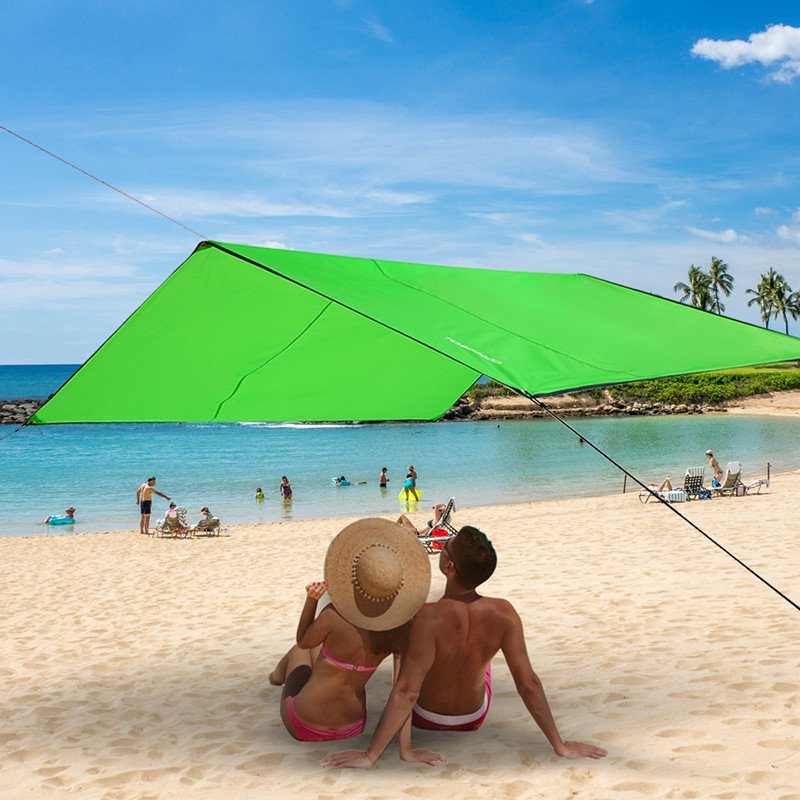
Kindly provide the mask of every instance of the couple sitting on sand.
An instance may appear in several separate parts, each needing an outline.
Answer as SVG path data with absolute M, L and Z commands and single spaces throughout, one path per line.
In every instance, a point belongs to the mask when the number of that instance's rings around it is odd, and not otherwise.
M 436 603 L 425 604 L 430 584 L 430 565 L 424 549 L 401 526 L 382 519 L 363 519 L 348 526 L 332 541 L 325 560 L 325 581 L 310 584 L 297 631 L 297 644 L 282 658 L 269 678 L 271 683 L 284 686 L 280 707 L 282 720 L 290 734 L 300 741 L 331 741 L 360 735 L 366 724 L 365 685 L 386 656 L 394 655 L 395 684 L 367 751 L 347 751 L 329 756 L 321 763 L 332 768 L 372 766 L 398 731 L 401 760 L 438 765 L 446 762 L 442 756 L 428 749 L 411 749 L 411 725 L 431 730 L 472 731 L 482 726 L 491 700 L 491 660 L 501 649 L 523 702 L 558 756 L 599 758 L 607 754 L 602 748 L 560 738 L 541 683 L 529 663 L 521 620 L 509 601 L 479 596 L 475 589 L 492 575 L 496 565 L 495 551 L 484 533 L 467 525 L 441 550 L 439 566 L 447 581 L 444 596 Z M 327 589 L 332 602 L 315 618 L 317 604 Z

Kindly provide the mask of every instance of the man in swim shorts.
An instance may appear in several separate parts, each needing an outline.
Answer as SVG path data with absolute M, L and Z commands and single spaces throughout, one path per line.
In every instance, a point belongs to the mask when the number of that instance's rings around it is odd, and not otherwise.
M 154 488 L 156 481 L 156 477 L 149 477 L 145 483 L 141 484 L 136 493 L 136 502 L 140 507 L 140 534 L 149 534 L 149 522 L 152 509 L 152 495 L 156 494 L 169 501 L 172 499 Z
M 369 767 L 376 761 L 411 713 L 413 726 L 430 730 L 451 731 L 474 731 L 480 727 L 487 715 L 491 699 L 491 659 L 502 650 L 522 701 L 558 756 L 568 758 L 601 758 L 607 754 L 602 748 L 576 741 L 565 741 L 560 736 L 540 680 L 530 664 L 520 617 L 509 601 L 480 596 L 475 589 L 491 576 L 496 566 L 496 554 L 486 535 L 472 526 L 464 526 L 456 537 L 448 541 L 441 552 L 439 566 L 447 580 L 444 596 L 438 602 L 424 605 L 413 620 L 408 651 L 403 659 L 401 670 L 368 749 L 364 751 L 347 751 L 329 756 L 321 763 L 332 768 Z

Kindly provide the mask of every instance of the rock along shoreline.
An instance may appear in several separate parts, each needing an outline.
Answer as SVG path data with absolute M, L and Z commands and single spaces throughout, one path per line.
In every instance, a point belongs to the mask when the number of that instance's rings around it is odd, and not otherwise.
M 689 414 L 699 414 L 707 412 L 723 412 L 728 409 L 722 405 L 643 403 L 638 402 L 628 403 L 605 396 L 598 401 L 589 392 L 559 395 L 543 398 L 544 402 L 557 413 L 566 416 L 639 416 Z M 534 419 L 549 416 L 525 397 L 510 395 L 494 395 L 472 400 L 465 393 L 443 416 L 440 421 L 505 420 Z M 13 400 L 0 400 L 0 424 L 22 425 L 47 401 L 35 399 L 17 399 Z

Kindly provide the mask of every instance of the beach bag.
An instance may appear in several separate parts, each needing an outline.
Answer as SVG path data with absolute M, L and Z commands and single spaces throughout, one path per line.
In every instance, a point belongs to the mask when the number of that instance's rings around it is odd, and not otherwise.
M 668 502 L 675 503 L 686 502 L 686 492 L 682 489 L 675 489 L 663 493 L 665 498 Z
M 431 531 L 430 536 L 437 538 L 446 538 L 450 536 L 449 531 L 443 528 L 435 528 Z M 432 550 L 436 551 L 440 551 L 443 549 L 445 542 L 432 542 L 430 546 Z
M 746 495 L 747 491 L 747 487 L 743 484 L 739 484 L 734 488 L 734 492 L 735 496 L 742 496 Z

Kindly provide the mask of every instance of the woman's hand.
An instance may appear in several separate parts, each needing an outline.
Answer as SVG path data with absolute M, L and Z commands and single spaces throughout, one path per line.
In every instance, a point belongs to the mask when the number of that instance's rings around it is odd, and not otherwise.
M 325 581 L 317 581 L 309 584 L 305 587 L 309 598 L 316 601 L 320 600 L 328 589 L 328 583 Z
M 564 741 L 559 749 L 554 750 L 559 757 L 570 759 L 584 758 L 585 757 L 596 759 L 602 758 L 607 755 L 607 751 L 603 748 L 593 745 L 576 741 Z
M 352 750 L 331 754 L 320 762 L 322 766 L 333 769 L 356 768 L 367 768 L 371 767 L 373 763 L 367 755 L 366 751 L 359 751 Z
M 419 748 L 400 753 L 401 760 L 411 763 L 424 763 L 433 766 L 440 766 L 447 763 L 446 758 L 441 754 L 425 748 Z

